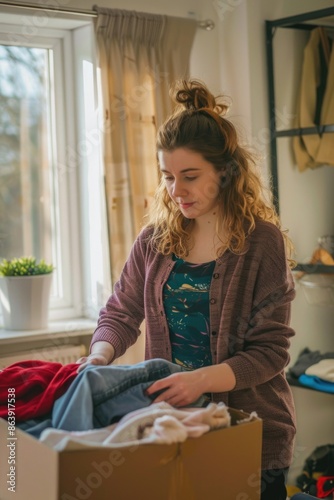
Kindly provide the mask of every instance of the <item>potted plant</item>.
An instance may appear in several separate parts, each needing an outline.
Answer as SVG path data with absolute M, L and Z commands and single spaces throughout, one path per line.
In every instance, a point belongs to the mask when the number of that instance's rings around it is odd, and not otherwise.
M 4 325 L 5 329 L 12 330 L 24 330 L 41 329 L 46 327 L 48 322 L 48 317 L 49 301 L 51 288 L 52 274 L 54 267 L 42 260 L 38 263 L 34 257 L 21 257 L 10 260 L 4 259 L 0 262 L 0 301 L 2 308 Z

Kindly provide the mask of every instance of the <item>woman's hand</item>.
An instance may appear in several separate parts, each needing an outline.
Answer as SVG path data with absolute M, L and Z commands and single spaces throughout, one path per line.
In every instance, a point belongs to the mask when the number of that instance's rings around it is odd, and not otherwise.
M 146 390 L 147 395 L 151 395 L 159 391 L 164 391 L 156 397 L 153 402 L 156 403 L 164 401 L 171 405 L 180 407 L 189 405 L 198 399 L 203 393 L 201 387 L 201 377 L 195 369 L 194 371 L 176 373 L 155 382 Z
M 159 391 L 164 391 L 154 399 L 154 403 L 164 401 L 173 406 L 186 406 L 196 401 L 203 393 L 228 392 L 233 390 L 236 385 L 236 378 L 232 369 L 227 363 L 222 363 L 196 369 L 192 371 L 176 373 L 155 382 L 147 389 L 146 394 L 151 395 Z
M 105 366 L 111 363 L 114 358 L 115 354 L 115 350 L 111 344 L 105 341 L 98 341 L 92 345 L 91 353 L 87 356 L 82 357 L 78 359 L 76 363 L 79 364 L 78 373 L 83 370 L 88 366 L 93 365 Z
M 108 361 L 104 355 L 97 353 L 93 353 L 89 355 L 79 358 L 76 362 L 79 366 L 77 371 L 78 373 L 83 370 L 88 366 L 93 365 L 106 366 L 108 363 Z

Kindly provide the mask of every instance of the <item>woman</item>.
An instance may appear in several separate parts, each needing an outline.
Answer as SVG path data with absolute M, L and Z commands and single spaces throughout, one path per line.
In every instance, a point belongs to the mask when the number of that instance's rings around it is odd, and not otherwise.
M 252 156 L 239 144 L 235 128 L 224 116 L 227 107 L 216 100 L 203 83 L 195 81 L 181 81 L 174 91 L 174 98 L 179 105 L 158 131 L 157 149 L 161 179 L 147 224 L 137 238 L 117 284 L 105 307 L 101 310 L 97 328 L 93 336 L 90 355 L 80 360 L 83 369 L 87 364 L 106 365 L 124 353 L 138 338 L 140 325 L 145 317 L 146 327 L 146 359 L 164 358 L 189 369 L 154 382 L 148 390 L 149 394 L 159 393 L 154 402 L 165 401 L 177 407 L 190 404 L 203 394 L 209 394 L 213 401 L 223 401 L 231 407 L 250 412 L 255 410 L 263 420 L 263 443 L 261 485 L 261 500 L 286 500 L 285 475 L 291 462 L 295 427 L 293 400 L 283 371 L 289 361 L 288 349 L 294 332 L 290 327 L 290 304 L 295 294 L 289 263 L 290 241 L 280 228 L 279 220 L 271 203 L 265 199 Z

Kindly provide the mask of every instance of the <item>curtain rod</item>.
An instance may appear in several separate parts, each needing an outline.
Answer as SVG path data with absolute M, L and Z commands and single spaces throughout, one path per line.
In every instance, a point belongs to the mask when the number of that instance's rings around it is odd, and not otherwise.
M 56 1 L 56 7 L 51 6 L 45 7 L 43 5 L 32 3 L 24 3 L 4 1 L 0 1 L 0 6 L 15 7 L 26 9 L 31 9 L 42 10 L 46 12 L 63 13 L 73 15 L 81 15 L 89 17 L 97 17 L 97 13 L 91 10 L 75 10 L 57 5 L 57 0 Z M 210 19 L 205 20 L 197 22 L 197 26 L 202 29 L 209 31 L 213 30 L 215 26 L 215 22 Z

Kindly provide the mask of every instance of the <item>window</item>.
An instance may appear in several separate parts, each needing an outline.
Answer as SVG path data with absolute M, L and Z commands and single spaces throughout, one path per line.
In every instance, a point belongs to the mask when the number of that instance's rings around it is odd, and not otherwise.
M 95 318 L 106 297 L 103 290 L 109 290 L 107 258 L 107 236 L 105 227 L 100 132 L 98 117 L 96 73 L 92 19 L 76 17 L 69 19 L 41 11 L 2 14 L 0 28 L 0 242 L 0 258 L 11 258 L 23 255 L 32 255 L 53 263 L 55 269 L 49 319 L 63 319 L 84 316 Z
M 0 84 L 1 111 L 0 116 L 0 133 L 1 137 L 0 164 L 2 182 L 0 187 L 1 195 L 0 202 L 1 226 L 1 254 L 7 257 L 24 254 L 35 255 L 39 258 L 44 255 L 49 261 L 54 253 L 50 247 L 51 239 L 51 228 L 55 222 L 54 211 L 55 203 L 52 182 L 51 167 L 53 163 L 51 143 L 54 135 L 50 126 L 50 51 L 46 49 L 5 45 L 0 45 L 0 59 L 1 63 Z M 50 237 L 43 237 L 48 232 Z

